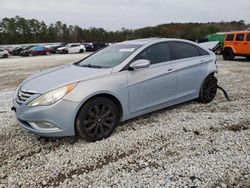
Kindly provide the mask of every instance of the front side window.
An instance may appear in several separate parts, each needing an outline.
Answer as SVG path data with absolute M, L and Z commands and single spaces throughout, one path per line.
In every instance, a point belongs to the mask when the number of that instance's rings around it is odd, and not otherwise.
M 247 34 L 247 39 L 245 40 L 250 41 L 250 34 Z
M 193 45 L 188 43 L 182 42 L 173 41 L 172 43 L 172 41 L 168 43 L 170 43 L 171 50 L 172 48 L 173 58 L 176 59 L 180 59 L 193 57 L 200 56 L 200 54 L 196 47 Z
M 244 39 L 244 34 L 237 34 L 236 37 L 236 41 L 243 41 Z
M 78 44 L 75 44 L 71 45 L 71 47 L 77 47 L 81 45 Z
M 158 43 L 160 44 L 156 44 L 149 47 L 139 54 L 134 60 L 142 59 L 146 59 L 148 60 L 153 64 L 164 62 L 171 60 L 170 50 L 168 44 L 166 43 Z
M 234 37 L 234 34 L 228 34 L 226 37 L 226 41 L 233 41 Z
M 128 44 L 116 44 L 107 47 L 97 52 L 90 56 L 89 56 L 80 62 L 76 64 L 76 65 L 84 67 L 105 68 L 111 68 L 116 66 L 123 62 L 125 60 L 138 49 L 142 45 Z

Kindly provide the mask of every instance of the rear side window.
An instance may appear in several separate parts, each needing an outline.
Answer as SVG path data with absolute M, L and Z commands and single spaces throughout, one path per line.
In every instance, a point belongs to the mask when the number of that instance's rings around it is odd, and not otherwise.
M 226 37 L 226 41 L 233 41 L 234 37 L 234 34 L 228 34 Z
M 200 56 L 198 49 L 194 46 L 194 45 L 183 42 L 169 42 L 170 46 L 172 50 L 174 60 L 175 59 L 180 59 L 193 57 Z
M 199 47 L 197 47 L 198 50 L 201 56 L 208 55 L 209 55 L 209 53 L 201 48 Z
M 164 62 L 171 60 L 171 57 L 169 47 L 167 43 L 158 43 L 160 44 L 156 44 L 149 47 L 139 54 L 134 60 L 142 59 L 146 59 L 148 60 L 153 64 Z
M 247 36 L 246 40 L 249 41 L 250 41 L 250 34 L 247 34 Z
M 244 39 L 244 34 L 237 34 L 236 37 L 236 41 L 243 41 Z

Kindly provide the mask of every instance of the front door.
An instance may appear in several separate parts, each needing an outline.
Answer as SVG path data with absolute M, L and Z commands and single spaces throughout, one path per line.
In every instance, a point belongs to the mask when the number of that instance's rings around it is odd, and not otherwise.
M 250 56 L 250 33 L 247 33 L 246 37 L 246 41 L 245 39 L 243 46 L 244 45 L 243 49 L 244 53 L 245 54 L 249 56 Z
M 244 33 L 239 33 L 235 35 L 237 36 L 236 37 L 234 43 L 235 50 L 236 54 L 243 54 L 244 42 Z
M 177 82 L 176 76 L 173 68 L 173 64 L 171 64 L 171 57 L 169 48 L 168 44 L 166 42 L 162 43 L 156 44 L 149 47 L 139 54 L 134 60 L 143 59 L 148 59 L 151 63 L 150 67 L 142 69 L 128 71 L 128 86 L 130 105 L 130 113 L 134 113 L 143 110 L 174 100 L 176 96 Z

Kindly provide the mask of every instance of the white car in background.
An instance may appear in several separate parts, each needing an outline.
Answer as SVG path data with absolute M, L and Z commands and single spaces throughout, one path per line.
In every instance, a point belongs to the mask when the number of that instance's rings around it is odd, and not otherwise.
M 1 48 L 0 49 L 0 58 L 8 58 L 9 56 L 9 52 L 8 51 Z
M 86 52 L 86 50 L 85 46 L 79 43 L 70 43 L 72 44 L 67 44 L 66 46 L 58 48 L 57 51 L 57 53 L 63 54 L 72 53 L 82 53 Z

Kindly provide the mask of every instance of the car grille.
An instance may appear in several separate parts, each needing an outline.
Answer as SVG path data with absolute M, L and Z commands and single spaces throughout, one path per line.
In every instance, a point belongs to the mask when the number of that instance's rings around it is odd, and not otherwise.
M 26 91 L 22 91 L 20 88 L 17 93 L 16 100 L 17 103 L 20 104 L 21 104 L 27 101 L 31 96 L 35 94 L 36 93 Z

